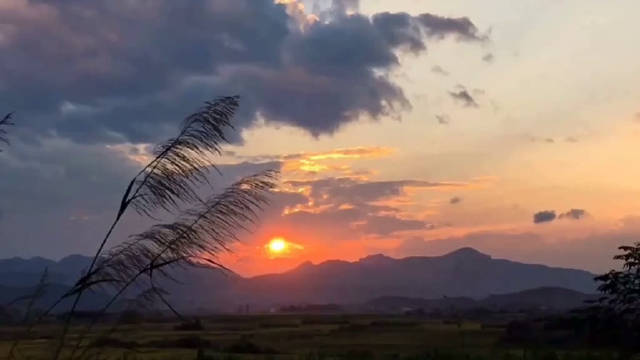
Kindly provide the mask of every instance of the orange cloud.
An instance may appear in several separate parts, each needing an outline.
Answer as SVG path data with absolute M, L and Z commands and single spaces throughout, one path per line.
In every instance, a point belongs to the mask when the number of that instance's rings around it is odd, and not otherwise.
M 304 4 L 297 0 L 275 0 L 275 3 L 285 5 L 288 16 L 289 15 L 297 21 L 301 31 L 305 31 L 308 27 L 314 24 L 320 20 L 317 15 L 311 14 L 307 14 Z
M 395 153 L 395 149 L 386 147 L 357 147 L 351 148 L 336 149 L 324 152 L 302 153 L 293 154 L 282 156 L 279 160 L 283 161 L 283 172 L 285 175 L 294 176 L 300 172 L 305 173 L 317 174 L 322 173 L 332 173 L 344 175 L 362 175 L 362 172 L 355 173 L 350 165 L 343 163 L 334 163 L 340 160 L 353 160 L 372 159 L 388 157 Z

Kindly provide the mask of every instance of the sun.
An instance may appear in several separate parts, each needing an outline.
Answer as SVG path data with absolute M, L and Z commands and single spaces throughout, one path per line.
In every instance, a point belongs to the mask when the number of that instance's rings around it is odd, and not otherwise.
M 304 246 L 293 242 L 281 236 L 277 236 L 270 239 L 264 246 L 266 253 L 270 259 L 295 257 L 300 255 L 300 251 L 304 250 Z
M 288 247 L 288 245 L 285 239 L 278 237 L 271 239 L 271 240 L 268 245 L 268 250 L 273 254 L 280 254 L 286 251 Z

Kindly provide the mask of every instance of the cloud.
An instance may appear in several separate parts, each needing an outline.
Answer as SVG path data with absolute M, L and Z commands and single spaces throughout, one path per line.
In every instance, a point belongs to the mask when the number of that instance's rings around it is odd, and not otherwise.
M 555 211 L 541 211 L 533 215 L 533 222 L 536 224 L 551 222 L 555 220 L 556 219 L 556 215 Z
M 75 253 L 90 254 L 95 251 L 99 234 L 107 229 L 119 205 L 119 201 L 129 181 L 142 168 L 135 158 L 141 154 L 137 147 L 110 147 L 102 145 L 77 144 L 67 139 L 50 138 L 35 144 L 14 141 L 11 151 L 5 153 L 0 160 L 3 175 L 0 184 L 0 210 L 4 215 L 0 222 L 0 253 L 27 256 L 40 255 L 50 257 L 59 257 Z M 279 168 L 280 164 L 276 162 L 257 164 L 244 163 L 232 165 L 220 165 L 219 169 L 225 176 L 219 176 L 212 170 L 210 181 L 214 191 L 219 191 L 242 176 L 254 174 L 265 169 Z M 114 235 L 112 245 L 124 239 L 130 234 L 144 230 L 150 222 L 129 212 Z M 287 202 L 301 201 L 289 196 Z
M 449 203 L 453 205 L 458 204 L 462 202 L 462 198 L 458 197 L 454 197 L 449 200 Z
M 484 41 L 488 40 L 487 36 L 479 34 L 478 30 L 468 17 L 453 18 L 449 18 L 426 13 L 417 16 L 416 19 L 422 25 L 429 36 L 439 38 L 443 38 L 447 35 L 456 35 L 459 40 L 472 41 Z
M 534 223 L 536 224 L 548 222 L 551 222 L 558 219 L 580 220 L 590 215 L 583 209 L 572 209 L 556 216 L 556 212 L 551 210 L 543 211 L 534 214 Z
M 320 152 L 305 152 L 280 155 L 269 155 L 245 156 L 234 153 L 233 158 L 251 162 L 277 161 L 282 163 L 283 171 L 287 172 L 289 176 L 293 176 L 297 172 L 305 174 L 335 173 L 345 175 L 356 175 L 350 165 L 346 165 L 344 161 L 354 161 L 366 159 L 376 159 L 388 157 L 395 153 L 396 149 L 388 147 L 380 147 L 373 146 L 369 147 L 361 147 L 343 148 Z
M 479 107 L 479 106 L 475 100 L 471 95 L 466 89 L 463 88 L 458 90 L 452 91 L 450 91 L 449 94 L 454 100 L 455 101 L 461 104 L 462 106 L 467 107 L 471 107 L 475 108 Z
M 434 189 L 467 186 L 461 183 L 431 182 L 421 180 L 377 181 L 349 178 L 323 178 L 313 180 L 289 181 L 284 184 L 287 192 L 304 195 L 308 200 L 285 209 L 281 218 L 273 221 L 286 223 L 280 227 L 301 227 L 300 231 L 312 231 L 312 229 L 323 229 L 341 233 L 337 238 L 357 239 L 361 236 L 385 236 L 405 231 L 431 230 L 435 227 L 424 219 L 415 218 L 399 207 L 411 204 L 412 189 Z
M 483 61 L 488 63 L 492 63 L 493 62 L 495 58 L 493 54 L 491 53 L 486 53 L 482 58 Z
M 439 75 L 448 76 L 450 75 L 450 73 L 442 68 L 442 67 L 438 65 L 431 67 L 431 72 Z
M 283 160 L 298 160 L 302 159 L 309 160 L 320 160 L 343 159 L 355 159 L 388 157 L 396 151 L 395 149 L 387 147 L 380 147 L 375 146 L 371 147 L 364 147 L 342 148 L 332 150 L 323 152 L 313 152 L 289 154 L 282 157 Z
M 551 145 L 563 141 L 567 143 L 578 143 L 579 139 L 575 137 L 571 136 L 556 139 L 551 137 L 538 137 L 531 135 L 526 135 L 526 137 L 530 142 L 535 143 L 543 143 Z
M 234 123 L 237 130 L 232 141 L 239 141 L 242 130 L 264 120 L 268 124 L 296 126 L 314 135 L 331 134 L 346 124 L 363 118 L 374 119 L 387 115 L 398 115 L 412 106 L 391 73 L 399 66 L 400 53 L 424 54 L 428 44 L 445 38 L 476 42 L 486 40 L 469 19 L 389 13 L 359 15 L 357 0 L 334 0 L 331 12 L 314 16 L 297 1 L 251 0 L 132 1 L 128 0 L 60 1 L 11 0 L 0 3 L 0 71 L 3 75 L 0 90 L 3 107 L 18 112 L 20 124 L 12 133 L 13 147 L 0 157 L 2 172 L 0 210 L 4 214 L 0 225 L 0 252 L 24 254 L 25 248 L 40 249 L 43 255 L 58 256 L 72 252 L 92 252 L 95 233 L 106 226 L 123 188 L 149 154 L 150 145 L 175 135 L 180 120 L 214 96 L 240 94 L 242 103 Z M 275 166 L 296 166 L 302 173 L 325 167 L 346 177 L 352 169 L 331 164 L 331 160 L 382 157 L 385 149 L 343 149 L 328 153 L 302 154 L 289 160 L 276 157 L 223 166 L 230 180 L 241 173 L 240 169 L 258 169 L 264 161 Z M 138 226 L 132 223 L 121 235 Z M 244 162 L 240 155 L 225 153 Z M 299 206 L 300 194 L 291 206 Z
M 579 220 L 584 218 L 584 217 L 588 216 L 588 214 L 585 210 L 581 209 L 572 209 L 564 213 L 560 214 L 558 218 L 561 219 Z
M 323 178 L 325 179 L 302 181 L 290 181 L 286 184 L 298 189 L 308 189 L 311 198 L 318 204 L 322 204 L 331 203 L 335 205 L 368 203 L 395 197 L 405 195 L 407 189 L 427 189 L 450 188 L 457 188 L 466 186 L 468 184 L 449 182 L 432 182 L 420 180 L 376 181 L 367 181 L 350 178 Z
M 431 14 L 379 13 L 370 17 L 355 13 L 348 16 L 340 13 L 357 7 L 355 1 L 334 2 L 335 15 L 323 21 L 313 21 L 296 0 L 277 5 L 271 0 L 196 0 L 184 2 L 114 0 L 43 2 L 21 0 L 0 6 L 0 20 L 10 31 L 4 31 L 0 46 L 0 70 L 4 75 L 0 96 L 9 107 L 30 118 L 30 130 L 46 134 L 51 132 L 82 142 L 154 142 L 171 134 L 178 119 L 215 95 L 238 94 L 243 98 L 236 125 L 241 129 L 252 125 L 259 115 L 269 122 L 298 126 L 315 135 L 331 133 L 362 116 L 374 118 L 389 114 L 398 114 L 411 106 L 402 89 L 387 75 L 399 65 L 397 51 L 424 52 L 427 41 L 451 37 L 466 41 L 485 41 L 469 18 L 449 18 Z
M 444 114 L 439 114 L 441 115 L 435 115 L 436 118 L 438 122 L 438 124 L 442 125 L 446 125 L 450 123 L 450 118 L 448 115 Z

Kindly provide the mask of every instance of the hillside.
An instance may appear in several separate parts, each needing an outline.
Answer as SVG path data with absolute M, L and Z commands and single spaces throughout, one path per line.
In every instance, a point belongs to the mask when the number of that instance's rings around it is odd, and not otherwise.
M 470 248 L 464 248 L 443 256 L 429 257 L 412 257 L 396 259 L 382 255 L 369 256 L 354 262 L 333 260 L 317 264 L 305 263 L 287 272 L 246 278 L 230 273 L 204 267 L 178 270 L 173 275 L 179 282 L 166 282 L 162 285 L 170 291 L 172 301 L 177 307 L 191 311 L 203 310 L 232 311 L 241 305 L 250 305 L 255 309 L 265 309 L 275 305 L 308 304 L 361 304 L 377 298 L 388 297 L 418 299 L 456 299 L 462 305 L 472 306 L 482 299 L 496 306 L 508 306 L 513 302 L 538 306 L 549 305 L 560 305 L 564 302 L 574 303 L 584 295 L 595 291 L 594 275 L 585 271 L 519 263 L 490 257 Z M 75 255 L 56 262 L 40 258 L 0 260 L 0 286 L 4 286 L 3 300 L 22 294 L 37 281 L 44 267 L 48 267 L 51 277 L 57 291 L 71 283 L 90 259 Z M 541 294 L 539 290 L 526 291 L 539 288 L 548 289 Z M 513 294 L 508 297 L 494 294 Z

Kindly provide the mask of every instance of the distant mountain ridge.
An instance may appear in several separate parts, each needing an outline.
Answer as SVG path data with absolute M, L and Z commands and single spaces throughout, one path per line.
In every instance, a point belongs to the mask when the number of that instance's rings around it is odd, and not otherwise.
M 57 283 L 71 285 L 90 264 L 91 258 L 81 255 L 70 255 L 56 262 L 42 257 L 34 257 L 29 259 L 25 259 L 17 257 L 0 260 L 0 285 L 19 287 L 36 284 L 40 278 L 45 268 L 48 270 L 49 281 Z
M 496 259 L 470 248 L 464 248 L 442 256 L 424 257 L 417 256 L 397 259 L 382 255 L 372 255 L 353 262 L 332 260 L 316 264 L 306 262 L 291 270 L 277 274 L 262 275 L 249 278 L 208 268 L 180 269 L 174 273 L 179 282 L 166 282 L 162 285 L 171 293 L 171 300 L 179 308 L 192 310 L 197 309 L 232 311 L 240 305 L 249 304 L 256 308 L 266 308 L 277 305 L 302 304 L 361 304 L 377 298 L 390 297 L 419 299 L 466 298 L 476 301 L 500 294 L 510 294 L 538 288 L 560 288 L 585 294 L 595 293 L 596 287 L 592 274 L 586 271 L 520 263 L 501 259 Z M 90 262 L 90 258 L 74 254 L 57 262 L 41 258 L 0 260 L 0 286 L 7 288 L 27 288 L 36 284 L 45 266 L 49 269 L 51 282 L 61 285 L 70 285 Z M 535 298 L 536 293 L 521 295 Z M 559 297 L 572 297 L 568 292 Z M 499 301 L 499 297 L 491 299 Z
M 515 312 L 524 310 L 555 311 L 564 311 L 587 306 L 587 302 L 598 299 L 597 294 L 587 294 L 570 289 L 550 287 L 543 287 L 514 293 L 493 295 L 477 300 L 465 297 L 445 297 L 438 299 L 429 299 L 398 297 L 380 297 L 365 303 L 365 309 L 376 312 L 387 312 L 396 313 L 416 310 L 431 311 L 446 311 L 453 309 L 460 311 L 467 311 L 477 309 L 485 309 L 491 311 L 506 311 Z
M 381 255 L 368 256 L 355 262 L 337 261 L 329 261 L 315 265 L 306 265 L 280 274 L 264 275 L 251 278 L 243 282 L 238 290 L 243 296 L 256 298 L 263 302 L 281 303 L 287 300 L 308 303 L 359 303 L 381 296 L 398 296 L 418 298 L 435 299 L 445 296 L 452 297 L 466 297 L 478 299 L 495 294 L 511 293 L 541 287 L 561 287 L 585 293 L 593 293 L 596 289 L 594 275 L 586 271 L 518 263 L 507 260 L 494 259 L 471 248 L 464 248 L 442 256 L 430 257 L 411 257 L 396 259 Z

